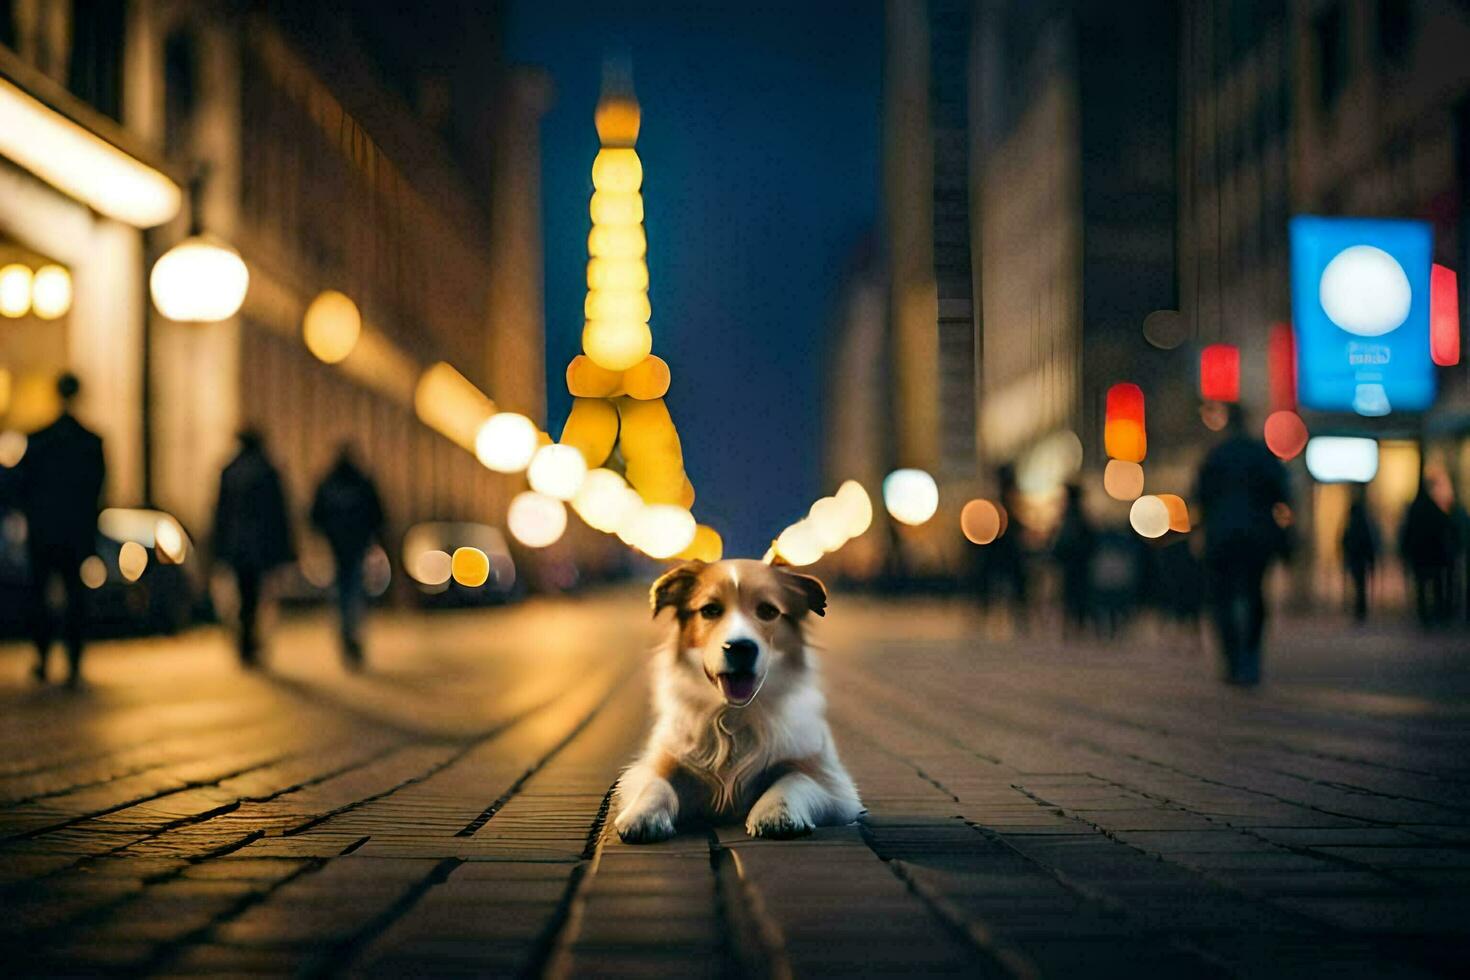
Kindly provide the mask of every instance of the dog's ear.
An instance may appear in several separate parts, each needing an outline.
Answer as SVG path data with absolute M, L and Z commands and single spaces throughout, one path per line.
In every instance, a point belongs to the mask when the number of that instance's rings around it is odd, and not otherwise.
M 656 617 L 663 608 L 670 606 L 678 607 L 688 595 L 696 580 L 697 575 L 705 566 L 704 562 L 695 560 L 683 563 L 667 571 L 654 582 L 650 591 L 650 602 L 652 614 Z
M 819 616 L 824 616 L 827 602 L 827 592 L 824 585 L 817 577 L 792 571 L 789 566 L 778 565 L 777 568 L 783 579 L 794 589 L 803 596 L 808 610 Z

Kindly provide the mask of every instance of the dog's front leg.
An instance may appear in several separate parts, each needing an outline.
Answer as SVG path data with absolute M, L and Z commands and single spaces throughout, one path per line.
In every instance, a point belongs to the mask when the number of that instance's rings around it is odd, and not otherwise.
M 810 776 L 803 772 L 796 771 L 783 774 L 760 796 L 749 812 L 746 823 L 746 832 L 755 837 L 788 838 L 809 834 L 816 826 L 827 821 L 832 805 L 832 795 Z
M 679 798 L 673 786 L 663 773 L 667 771 L 667 766 L 646 762 L 637 763 L 627 771 L 619 781 L 617 795 L 619 811 L 614 821 L 615 829 L 623 841 L 629 843 L 651 843 L 668 839 L 674 835 L 679 809 Z

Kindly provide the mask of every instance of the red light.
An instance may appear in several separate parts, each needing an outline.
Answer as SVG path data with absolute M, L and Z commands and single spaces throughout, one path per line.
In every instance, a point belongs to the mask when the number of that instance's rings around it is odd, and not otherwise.
M 1432 362 L 1440 366 L 1452 366 L 1459 363 L 1460 356 L 1460 330 L 1458 284 L 1456 272 L 1440 264 L 1433 264 L 1431 272 L 1430 308 L 1430 341 Z
M 1142 462 L 1146 454 L 1146 436 L 1143 393 L 1140 387 L 1131 383 L 1118 383 L 1109 388 L 1106 399 L 1105 446 L 1108 457 L 1133 462 Z
M 1240 364 L 1239 349 L 1231 344 L 1214 344 L 1202 349 L 1200 360 L 1200 390 L 1202 398 L 1209 401 L 1234 402 L 1239 401 Z
M 1273 325 L 1268 336 L 1267 356 L 1270 405 L 1273 411 L 1294 411 L 1297 405 L 1296 386 L 1295 342 L 1291 327 L 1285 323 L 1278 323 Z
M 1269 415 L 1264 426 L 1264 439 L 1269 450 L 1282 459 L 1289 460 L 1302 452 L 1308 440 L 1308 431 L 1303 421 L 1296 412 L 1288 410 L 1280 410 Z

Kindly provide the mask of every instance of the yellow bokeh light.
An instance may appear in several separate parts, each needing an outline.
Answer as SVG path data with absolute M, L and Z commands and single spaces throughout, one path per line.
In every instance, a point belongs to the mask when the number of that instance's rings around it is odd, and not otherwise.
M 933 477 L 923 470 L 910 468 L 892 471 L 884 480 L 883 489 L 885 506 L 892 517 L 901 523 L 913 526 L 921 525 L 931 519 L 938 508 L 938 489 Z
M 696 523 L 689 511 L 676 505 L 664 504 L 651 504 L 643 507 L 631 521 L 632 526 L 629 535 L 633 545 L 650 557 L 661 560 L 672 557 L 685 549 L 693 541 L 696 530 Z
M 515 413 L 501 412 L 492 416 L 484 423 L 475 439 L 475 453 L 480 462 L 489 469 L 504 473 L 518 473 L 528 466 L 540 443 L 540 434 L 533 422 L 525 416 Z
M 684 560 L 696 560 L 709 563 L 719 561 L 723 554 L 723 544 L 721 536 L 714 528 L 701 524 L 696 526 L 695 534 L 690 544 L 675 557 Z
M 641 113 L 638 101 L 629 95 L 610 95 L 602 98 L 597 105 L 594 116 L 595 127 L 601 142 L 609 146 L 632 146 L 637 140 L 641 123 Z
M 474 451 L 478 435 L 485 423 L 496 411 L 495 404 L 471 382 L 448 363 L 438 362 L 424 371 L 416 385 L 414 396 L 415 411 L 422 422 L 463 448 Z
M 170 516 L 157 519 L 154 530 L 155 549 L 161 561 L 172 564 L 182 564 L 187 554 L 187 538 L 177 520 Z
M 0 268 L 0 315 L 11 318 L 23 317 L 29 310 L 31 302 L 33 277 L 33 272 L 28 266 L 16 263 Z
M 627 370 L 624 374 L 623 380 L 624 388 L 629 397 L 640 400 L 650 400 L 665 397 L 671 382 L 671 372 L 668 364 L 660 357 L 651 354 L 640 362 Z
M 1130 508 L 1129 521 L 1134 530 L 1142 536 L 1148 538 L 1158 538 L 1170 529 L 1170 516 L 1168 506 L 1158 496 L 1144 495 L 1135 500 Z
M 630 147 L 603 147 L 594 159 L 592 174 L 594 188 L 599 191 L 630 193 L 638 191 L 642 184 L 643 168 L 637 152 Z
M 513 536 L 523 545 L 533 548 L 543 548 L 553 544 L 562 537 L 567 524 L 566 509 L 561 500 L 533 491 L 524 491 L 513 498 L 507 513 L 507 526 Z
M 978 545 L 986 545 L 995 541 L 1000 534 L 1004 525 L 1000 508 L 991 501 L 983 499 L 975 499 L 966 503 L 961 512 L 960 524 L 963 535 L 972 543 Z
M 573 508 L 585 523 L 597 530 L 606 533 L 616 533 L 641 505 L 641 500 L 618 473 L 607 469 L 599 468 L 588 471 L 578 492 L 572 501 Z
M 172 248 L 156 261 L 150 275 L 150 290 L 156 309 L 166 317 L 177 322 L 202 323 L 218 322 L 234 316 L 243 303 L 248 289 L 249 277 L 248 269 L 237 251 L 212 236 L 199 235 L 190 237 Z
M 361 335 L 362 323 L 360 311 L 351 298 L 336 290 L 325 290 L 316 297 L 308 307 L 303 320 L 303 331 L 305 343 L 312 354 L 325 363 L 334 364 L 344 360 L 354 349 Z
M 32 282 L 31 306 L 36 316 L 44 320 L 54 320 L 66 314 L 71 307 L 73 299 L 73 286 L 70 273 L 61 265 L 49 264 L 37 269 Z
M 848 539 L 848 529 L 850 525 L 846 511 L 841 502 L 834 496 L 819 498 L 810 509 L 807 521 L 822 548 L 826 552 L 832 552 L 842 547 Z
M 644 220 L 644 208 L 642 196 L 637 192 L 595 191 L 591 199 L 589 208 L 591 219 L 595 224 L 638 224 Z
M 809 521 L 802 520 L 786 528 L 778 537 L 774 546 L 774 551 L 785 563 L 795 566 L 809 565 L 819 560 L 825 553 L 815 530 Z
M 617 439 L 619 428 L 619 416 L 615 407 L 604 398 L 576 398 L 561 435 L 560 443 L 576 448 L 582 455 L 587 467 L 597 467 L 607 460 L 611 454 Z
M 648 323 L 635 320 L 617 321 L 591 320 L 586 322 L 582 337 L 583 350 L 596 364 L 610 371 L 625 371 L 637 364 L 650 354 L 652 345 L 652 336 Z
M 79 568 L 79 577 L 86 587 L 93 590 L 101 588 L 105 584 L 107 577 L 107 571 L 106 566 L 102 558 L 96 555 L 92 555 L 83 560 Z
M 849 539 L 857 537 L 867 531 L 871 524 L 873 513 L 871 498 L 861 484 L 855 480 L 846 480 L 839 488 L 835 496 L 842 508 L 847 520 L 846 532 Z
M 128 541 L 123 543 L 119 551 L 118 562 L 119 570 L 124 579 L 130 582 L 135 582 L 140 578 L 146 569 L 148 562 L 148 553 L 146 548 L 137 541 Z
M 19 464 L 25 454 L 28 444 L 28 437 L 20 431 L 11 429 L 0 431 L 0 467 L 12 468 Z
M 651 307 L 646 293 L 639 291 L 616 291 L 595 289 L 588 292 L 584 304 L 584 314 L 587 320 L 636 321 L 647 322 L 651 315 Z
M 580 449 L 570 445 L 552 444 L 541 447 L 533 457 L 527 471 L 528 482 L 533 490 L 559 500 L 570 500 L 577 494 L 588 471 L 587 463 Z
M 1169 516 L 1169 530 L 1181 533 L 1188 533 L 1191 529 L 1191 523 L 1187 503 L 1177 494 L 1158 494 L 1157 496 L 1166 506 Z
M 682 458 L 680 443 L 666 404 L 662 399 L 643 401 L 628 398 L 618 399 L 617 405 L 622 427 L 620 442 L 624 456 L 628 458 L 665 454 Z
M 685 477 L 681 457 L 661 453 L 635 456 L 627 460 L 626 475 L 628 481 L 647 503 L 678 503 L 682 500 Z
M 588 243 L 589 255 L 596 258 L 605 258 L 613 260 L 641 260 L 646 253 L 647 245 L 645 232 L 641 225 L 595 225 L 589 234 Z
M 600 366 L 585 354 L 578 354 L 569 363 L 566 375 L 567 386 L 569 393 L 578 398 L 604 399 L 620 394 L 623 383 L 623 372 L 609 370 Z
M 451 573 L 455 582 L 462 586 L 473 588 L 477 588 L 485 584 L 490 575 L 490 563 L 487 555 L 482 550 L 472 547 L 459 547 L 452 553 L 450 564 Z
M 587 270 L 587 285 L 589 289 L 626 290 L 647 290 L 649 283 L 649 275 L 647 265 L 643 258 L 609 258 L 594 257 L 589 259 Z
M 1104 489 L 1110 497 L 1125 502 L 1137 499 L 1144 489 L 1144 471 L 1141 465 L 1135 462 L 1113 459 L 1108 462 L 1104 471 Z

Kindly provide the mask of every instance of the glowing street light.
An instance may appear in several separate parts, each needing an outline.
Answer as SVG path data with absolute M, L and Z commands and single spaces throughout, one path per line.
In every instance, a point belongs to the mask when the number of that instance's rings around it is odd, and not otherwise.
M 503 473 L 517 473 L 527 468 L 538 448 L 539 434 L 534 423 L 524 415 L 508 412 L 499 412 L 488 419 L 481 427 L 475 439 L 475 453 L 480 462 L 489 469 Z
M 565 505 L 558 499 L 532 490 L 522 492 L 512 499 L 507 515 L 507 526 L 513 536 L 523 545 L 533 548 L 547 547 L 559 540 L 565 531 L 567 520 Z
M 31 306 L 33 279 L 33 271 L 27 265 L 16 263 L 0 268 L 0 315 L 10 318 L 18 318 L 26 315 Z
M 66 314 L 72 305 L 73 297 L 73 287 L 70 273 L 61 265 L 49 264 L 37 269 L 32 282 L 31 306 L 36 316 L 44 320 L 54 320 Z
M 912 526 L 922 525 L 934 516 L 938 506 L 938 488 L 932 476 L 921 469 L 906 468 L 893 471 L 884 479 L 883 492 L 885 506 L 892 517 L 901 523 Z
M 306 345 L 312 354 L 324 363 L 335 364 L 345 359 L 355 347 L 361 334 L 362 320 L 359 309 L 352 299 L 340 291 L 329 289 L 320 293 L 308 307 L 303 319 L 303 334 Z
M 588 472 L 588 468 L 582 452 L 573 445 L 550 444 L 538 448 L 528 467 L 527 477 L 532 489 L 555 499 L 564 501 L 573 499 L 577 494 Z
M 187 323 L 211 323 L 226 320 L 235 315 L 243 304 L 249 282 L 248 268 L 237 251 L 216 237 L 204 234 L 195 234 L 171 248 L 155 263 L 150 275 L 150 292 L 157 310 L 170 320 Z

